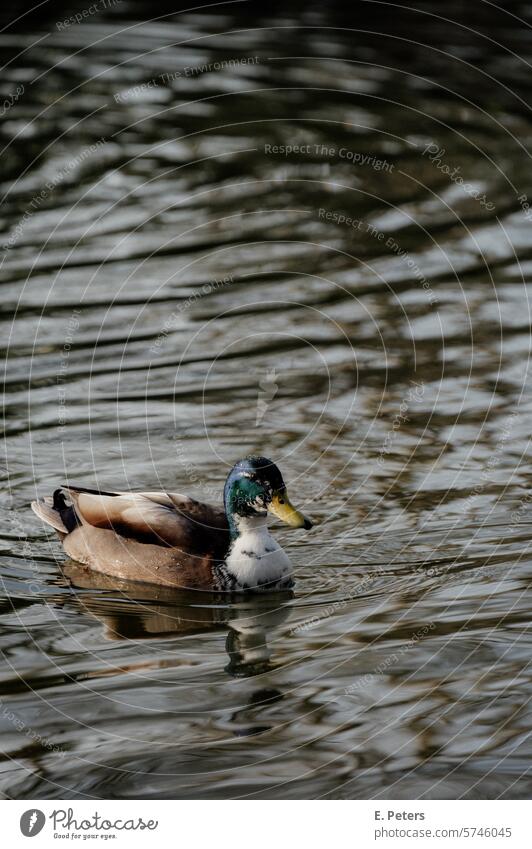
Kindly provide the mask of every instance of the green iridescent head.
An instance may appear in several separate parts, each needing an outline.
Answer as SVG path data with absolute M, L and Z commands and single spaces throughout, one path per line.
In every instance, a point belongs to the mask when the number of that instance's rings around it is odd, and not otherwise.
M 251 456 L 237 462 L 229 474 L 224 489 L 224 504 L 232 535 L 238 534 L 238 518 L 251 518 L 272 513 L 291 527 L 308 529 L 312 527 L 312 522 L 292 505 L 288 497 L 285 484 L 279 468 L 268 458 Z

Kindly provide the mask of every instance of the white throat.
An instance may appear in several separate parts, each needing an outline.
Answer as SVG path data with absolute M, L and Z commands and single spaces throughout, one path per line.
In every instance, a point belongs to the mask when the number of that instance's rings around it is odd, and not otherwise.
M 262 585 L 268 585 L 264 589 L 271 589 L 271 583 L 279 583 L 280 587 L 285 586 L 291 586 L 292 567 L 288 557 L 276 540 L 270 535 L 267 524 L 267 514 L 248 517 L 233 516 L 238 530 L 238 535 L 233 542 L 226 558 L 226 566 L 237 581 L 240 587 L 244 589 L 260 589 Z

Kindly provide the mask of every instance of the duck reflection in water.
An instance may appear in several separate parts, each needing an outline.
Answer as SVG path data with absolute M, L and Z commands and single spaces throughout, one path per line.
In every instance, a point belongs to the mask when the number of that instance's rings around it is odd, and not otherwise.
M 105 638 L 113 640 L 143 640 L 172 638 L 202 633 L 212 630 L 227 630 L 226 649 L 229 659 L 225 669 L 230 675 L 237 677 L 249 677 L 266 672 L 272 667 L 271 661 L 272 651 L 268 643 L 268 637 L 274 629 L 286 621 L 290 612 L 287 602 L 294 596 L 291 590 L 266 594 L 240 596 L 217 593 L 189 591 L 156 585 L 127 582 L 96 572 L 73 561 L 68 561 L 62 565 L 64 574 L 73 588 L 84 591 L 76 594 L 76 605 L 100 621 L 105 626 Z

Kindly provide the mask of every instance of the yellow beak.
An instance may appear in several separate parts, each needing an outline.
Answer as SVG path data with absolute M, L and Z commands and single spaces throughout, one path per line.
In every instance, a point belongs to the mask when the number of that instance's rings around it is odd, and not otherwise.
M 273 494 L 272 500 L 268 506 L 268 511 L 273 514 L 283 522 L 294 528 L 302 528 L 309 529 L 312 527 L 312 523 L 304 514 L 297 510 L 291 503 L 286 493 L 278 491 Z

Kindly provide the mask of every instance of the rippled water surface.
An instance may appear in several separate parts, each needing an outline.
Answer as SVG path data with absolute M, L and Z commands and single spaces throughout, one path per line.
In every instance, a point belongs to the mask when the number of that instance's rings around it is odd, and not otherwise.
M 532 509 L 529 439 L 532 410 L 529 369 L 532 229 L 531 109 L 532 7 L 522 4 L 421 4 L 417 12 L 381 4 L 222 4 L 186 13 L 163 3 L 157 10 L 125 1 L 70 25 L 63 21 L 81 6 L 26 18 L 0 34 L 2 117 L 0 130 L 2 347 L 5 358 L 5 476 L 1 499 L 1 791 L 6 797 L 109 798 L 513 798 L 530 796 Z M 90 487 L 174 490 L 217 501 L 229 467 L 249 451 L 278 461 L 295 502 L 318 521 L 312 532 L 275 530 L 296 564 L 294 595 L 233 599 L 120 584 L 65 560 L 59 543 L 29 510 L 29 502 L 66 479 Z

